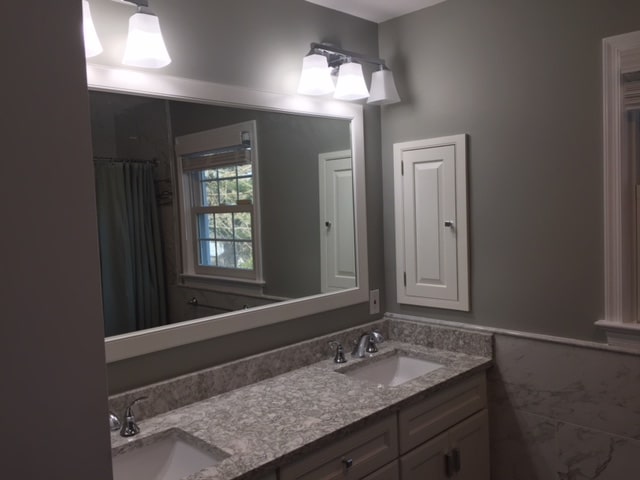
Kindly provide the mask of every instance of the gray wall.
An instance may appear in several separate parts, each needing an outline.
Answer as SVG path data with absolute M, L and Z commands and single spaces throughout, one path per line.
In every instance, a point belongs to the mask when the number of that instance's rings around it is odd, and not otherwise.
M 111 479 L 111 471 L 101 310 L 94 191 L 92 177 L 88 106 L 81 34 L 81 5 L 78 0 L 57 2 L 5 3 L 2 8 L 0 43 L 3 61 L 2 100 L 2 160 L 0 164 L 0 215 L 2 219 L 0 301 L 0 364 L 2 368 L 2 394 L 0 398 L 0 428 L 3 436 L 0 469 L 3 478 L 92 479 Z
M 592 324 L 603 315 L 603 231 L 601 117 L 601 38 L 640 29 L 640 2 L 625 0 L 538 0 L 450 0 L 432 7 L 380 25 L 380 52 L 394 70 L 404 102 L 383 109 L 382 123 L 385 271 L 388 310 L 489 326 L 586 339 L 602 339 Z M 396 303 L 392 155 L 392 143 L 468 132 L 469 136 L 469 184 L 471 267 L 471 313 L 465 313 L 400 305 Z
M 165 74 L 284 93 L 294 93 L 303 55 L 308 52 L 309 42 L 328 41 L 365 54 L 377 56 L 378 29 L 375 24 L 320 7 L 300 0 L 221 0 L 214 1 L 198 0 L 184 1 L 154 0 L 152 7 L 160 17 L 163 32 L 174 62 L 161 72 Z M 269 349 L 331 331 L 365 322 L 378 316 L 368 316 L 368 304 L 361 305 L 249 332 L 108 365 L 109 389 L 111 393 Z M 382 288 L 382 223 L 380 167 L 380 115 L 378 107 L 366 107 L 365 114 L 366 180 L 368 212 L 369 281 L 372 288 Z M 93 0 L 91 4 L 96 27 L 106 51 L 91 61 L 97 63 L 120 66 L 129 16 L 133 13 L 130 8 L 114 2 Z

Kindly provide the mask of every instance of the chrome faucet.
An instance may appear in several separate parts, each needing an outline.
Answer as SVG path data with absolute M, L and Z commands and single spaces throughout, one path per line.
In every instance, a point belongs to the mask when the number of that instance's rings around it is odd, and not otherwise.
M 363 333 L 360 337 L 358 341 L 354 342 L 354 348 L 351 354 L 353 358 L 354 357 L 363 358 L 368 353 L 370 354 L 378 351 L 376 344 L 384 342 L 384 338 L 379 330 L 375 329 L 370 333 Z
M 123 437 L 130 437 L 135 435 L 139 433 L 140 429 L 136 422 L 133 414 L 132 407 L 138 402 L 148 398 L 145 396 L 133 400 L 127 408 L 124 414 L 122 423 L 122 427 L 119 434 Z
M 110 430 L 113 431 L 117 431 L 121 429 L 121 423 L 119 419 L 116 414 L 111 411 L 109 413 L 109 422 Z
M 344 350 L 342 345 L 340 342 L 332 341 L 330 343 L 329 341 L 329 346 L 333 349 L 335 349 L 334 363 L 339 364 L 344 363 L 348 362 L 347 361 L 344 355 Z

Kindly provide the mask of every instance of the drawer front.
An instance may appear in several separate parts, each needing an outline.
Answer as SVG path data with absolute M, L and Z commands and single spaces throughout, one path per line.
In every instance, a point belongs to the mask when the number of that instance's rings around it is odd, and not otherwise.
M 391 463 L 379 469 L 375 472 L 365 477 L 363 480 L 399 480 L 399 462 L 396 460 Z
M 383 420 L 347 436 L 286 466 L 282 467 L 280 471 L 280 480 L 329 480 L 349 478 L 354 480 L 362 478 L 387 464 L 398 457 L 397 430 L 396 415 L 391 415 Z
M 399 441 L 400 453 L 403 454 L 432 438 L 465 418 L 486 407 L 487 402 L 486 395 L 486 382 L 485 373 L 483 372 L 471 378 L 447 388 L 427 398 L 423 401 L 400 411 L 399 416 Z

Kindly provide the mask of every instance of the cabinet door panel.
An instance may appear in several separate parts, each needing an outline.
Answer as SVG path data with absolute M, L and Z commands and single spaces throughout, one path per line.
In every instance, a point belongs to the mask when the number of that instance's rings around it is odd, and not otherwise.
M 402 303 L 469 311 L 469 296 L 466 173 L 466 135 L 446 137 L 394 144 L 394 187 L 396 246 L 396 270 L 398 302 Z
M 489 449 L 488 417 L 487 410 L 485 409 L 450 429 L 449 434 L 451 451 L 455 453 L 457 449 L 459 469 L 456 473 L 455 480 L 489 480 L 490 476 L 489 459 L 490 454 Z
M 442 480 L 446 479 L 445 458 L 449 445 L 448 432 L 434 438 L 401 457 L 400 464 L 401 476 L 402 480 Z
M 456 240 L 453 230 L 444 226 L 445 220 L 455 221 L 455 175 L 454 146 L 444 146 L 404 152 L 403 198 L 405 234 L 405 265 L 407 277 L 406 293 L 413 296 L 454 300 L 458 298 Z

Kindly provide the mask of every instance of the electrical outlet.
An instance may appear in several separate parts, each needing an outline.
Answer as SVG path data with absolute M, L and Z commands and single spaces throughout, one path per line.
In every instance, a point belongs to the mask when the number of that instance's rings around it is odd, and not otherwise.
M 369 306 L 370 306 L 369 310 L 370 314 L 376 314 L 380 312 L 380 305 L 379 290 L 377 289 L 375 290 L 370 290 L 369 301 Z

